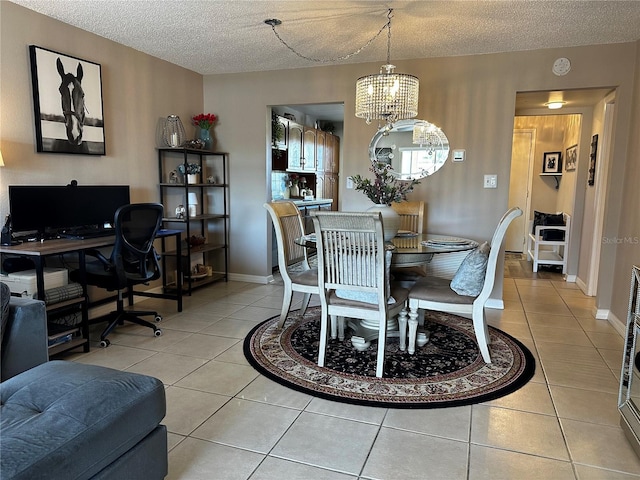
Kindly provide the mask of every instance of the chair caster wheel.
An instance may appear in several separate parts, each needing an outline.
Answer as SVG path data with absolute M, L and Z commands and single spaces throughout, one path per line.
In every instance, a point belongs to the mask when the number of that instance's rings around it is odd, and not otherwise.
M 110 344 L 110 341 L 107 339 L 103 340 L 101 340 L 99 345 L 103 348 L 107 348 Z
M 161 322 L 163 319 L 161 315 L 156 315 L 154 319 L 156 323 L 157 322 Z
M 156 329 L 155 331 L 154 329 L 154 334 L 156 337 L 160 337 L 162 334 L 162 330 L 160 329 Z

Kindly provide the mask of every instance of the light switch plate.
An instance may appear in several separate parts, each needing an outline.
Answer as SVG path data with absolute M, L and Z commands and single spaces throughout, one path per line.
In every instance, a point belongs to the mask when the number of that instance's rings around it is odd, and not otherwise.
M 349 189 L 353 189 L 354 187 L 353 181 L 352 177 L 347 177 L 346 182 L 346 188 Z
M 493 174 L 489 174 L 491 175 L 484 175 L 484 188 L 497 188 L 497 175 Z
M 465 159 L 466 153 L 464 149 L 454 149 L 453 152 L 453 162 L 463 162 Z

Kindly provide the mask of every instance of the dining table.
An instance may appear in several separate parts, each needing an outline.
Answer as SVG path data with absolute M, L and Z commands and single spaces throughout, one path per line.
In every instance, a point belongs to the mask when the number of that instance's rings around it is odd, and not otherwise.
M 435 255 L 461 252 L 471 250 L 478 246 L 477 241 L 452 235 L 434 234 L 420 234 L 413 232 L 400 230 L 396 236 L 386 243 L 387 249 L 392 252 L 391 261 L 391 267 L 404 267 L 422 265 L 431 261 Z M 358 350 L 365 351 L 370 345 L 371 341 L 378 338 L 379 325 L 374 321 L 355 319 L 345 319 L 347 324 L 354 332 L 351 337 L 351 344 Z M 388 318 L 387 329 L 387 337 L 399 337 L 400 349 L 404 351 L 408 347 L 409 352 L 415 352 L 415 345 L 406 345 L 407 338 L 399 327 L 397 317 Z M 316 239 L 315 232 L 296 239 L 296 243 L 311 249 L 316 248 Z M 419 347 L 428 343 L 428 332 L 419 329 L 415 341 Z M 421 314 L 420 325 L 425 323 Z

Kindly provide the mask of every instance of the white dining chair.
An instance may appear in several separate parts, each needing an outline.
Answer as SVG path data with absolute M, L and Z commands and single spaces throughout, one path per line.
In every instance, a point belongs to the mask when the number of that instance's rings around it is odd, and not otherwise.
M 296 240 L 305 235 L 302 217 L 296 205 L 290 201 L 277 201 L 263 204 L 264 208 L 268 211 L 271 217 L 275 231 L 278 245 L 278 265 L 284 285 L 283 303 L 278 327 L 282 329 L 292 304 L 293 292 L 300 292 L 304 294 L 301 306 L 301 313 L 305 314 L 312 294 L 319 294 L 318 277 L 318 268 L 310 268 L 307 255 L 307 248 L 297 243 Z M 290 270 L 293 265 L 299 266 L 300 270 Z
M 417 281 L 410 290 L 408 302 L 409 308 L 408 328 L 409 332 L 409 353 L 413 353 L 418 323 L 418 309 L 423 309 L 471 316 L 478 345 L 483 358 L 486 363 L 491 363 L 489 344 L 490 339 L 486 322 L 485 311 L 485 305 L 491 294 L 495 283 L 496 275 L 500 273 L 497 268 L 497 262 L 502 246 L 506 231 L 513 219 L 523 214 L 519 208 L 515 207 L 508 210 L 499 221 L 490 243 L 473 251 L 463 261 L 453 280 L 437 277 L 426 277 Z M 485 271 L 475 270 L 471 260 L 479 258 L 488 248 L 488 255 L 484 262 L 478 263 Z M 478 280 L 476 285 L 469 284 L 469 279 L 475 276 Z M 468 282 L 461 288 L 457 288 L 456 284 Z M 459 294 L 455 289 L 464 292 Z
M 371 322 L 371 327 L 378 329 L 378 339 L 376 363 L 376 377 L 382 377 L 384 368 L 384 355 L 388 323 L 388 319 L 401 313 L 406 317 L 405 304 L 409 290 L 403 288 L 389 285 L 388 267 L 392 253 L 386 250 L 381 217 L 379 213 L 335 212 L 313 212 L 312 217 L 315 229 L 318 258 L 318 276 L 320 289 L 321 317 L 321 327 L 318 366 L 324 366 L 329 330 L 329 319 L 331 319 L 331 331 L 344 330 L 344 316 Z

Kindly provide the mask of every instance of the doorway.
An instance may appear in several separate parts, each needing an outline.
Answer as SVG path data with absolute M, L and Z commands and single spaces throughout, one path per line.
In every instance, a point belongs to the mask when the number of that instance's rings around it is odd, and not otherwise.
M 511 169 L 509 195 L 509 206 L 520 206 L 523 210 L 523 215 L 513 220 L 512 224 L 506 233 L 505 251 L 517 253 L 525 253 L 526 240 L 528 232 L 529 216 L 531 197 L 530 193 L 532 180 L 536 135 L 536 129 L 515 129 L 513 135 Z

